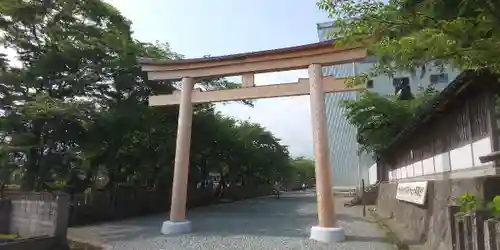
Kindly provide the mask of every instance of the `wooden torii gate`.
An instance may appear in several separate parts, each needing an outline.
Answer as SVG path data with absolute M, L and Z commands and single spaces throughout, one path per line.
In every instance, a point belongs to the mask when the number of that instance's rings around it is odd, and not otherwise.
M 343 229 L 338 227 L 335 217 L 332 184 L 332 170 L 330 162 L 324 98 L 325 93 L 349 91 L 359 91 L 359 89 L 345 87 L 345 78 L 322 77 L 322 66 L 349 63 L 362 60 L 366 57 L 366 49 L 359 47 L 337 49 L 333 47 L 330 41 L 280 49 L 237 54 L 217 57 L 176 60 L 169 60 L 145 58 L 139 59 L 143 71 L 147 72 L 149 80 L 182 80 L 181 90 L 169 95 L 159 95 L 149 97 L 149 106 L 175 105 L 180 104 L 178 124 L 170 216 L 170 220 L 163 223 L 161 230 L 162 234 L 177 234 L 191 231 L 191 224 L 185 217 L 187 189 L 188 170 L 192 121 L 192 103 L 214 102 L 305 95 L 310 94 L 311 115 L 314 145 L 317 204 L 319 225 L 311 228 L 311 239 L 326 242 L 336 242 L 345 240 L 345 235 Z M 300 79 L 294 83 L 254 86 L 254 74 L 299 69 L 308 68 L 309 79 Z M 242 74 L 242 83 L 241 88 L 209 91 L 194 91 L 195 78 L 236 76 Z

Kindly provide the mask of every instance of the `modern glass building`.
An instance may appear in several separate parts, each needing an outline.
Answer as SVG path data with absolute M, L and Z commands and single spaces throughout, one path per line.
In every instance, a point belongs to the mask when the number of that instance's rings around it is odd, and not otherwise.
M 359 97 L 359 93 L 355 92 L 343 92 L 341 93 L 331 93 L 326 95 L 325 99 L 331 163 L 333 170 L 333 183 L 334 187 L 354 187 L 358 186 L 361 179 L 365 179 L 365 183 L 374 183 L 375 181 L 373 174 L 369 174 L 369 168 L 375 164 L 371 155 L 365 154 L 358 155 L 358 145 L 356 139 L 357 132 L 356 128 L 349 123 L 343 114 L 345 110 L 338 104 L 343 100 L 352 100 Z M 384 95 L 394 94 L 395 90 L 394 86 L 398 84 L 409 84 L 413 93 L 420 87 L 425 87 L 432 84 L 436 89 L 441 90 L 449 84 L 460 72 L 447 67 L 444 71 L 431 68 L 422 76 L 420 74 L 414 75 L 407 73 L 396 74 L 395 78 L 390 78 L 386 76 L 378 76 L 371 79 L 366 83 L 366 88 L 371 91 Z M 369 71 L 375 61 L 372 58 L 365 61 L 349 64 L 331 66 L 323 68 L 323 76 L 348 77 Z M 317 24 L 317 28 L 319 40 L 323 41 L 331 39 L 328 33 L 333 29 L 332 22 Z

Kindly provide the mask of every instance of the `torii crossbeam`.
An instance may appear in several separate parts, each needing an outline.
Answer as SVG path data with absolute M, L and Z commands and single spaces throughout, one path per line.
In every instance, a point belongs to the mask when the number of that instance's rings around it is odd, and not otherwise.
M 323 242 L 336 242 L 345 240 L 344 231 L 338 227 L 335 217 L 332 184 L 332 169 L 330 164 L 327 134 L 324 97 L 324 93 L 351 91 L 360 91 L 360 88 L 346 88 L 344 83 L 346 78 L 322 77 L 322 66 L 349 63 L 363 60 L 366 56 L 366 48 L 357 47 L 338 49 L 333 47 L 330 41 L 280 49 L 238 54 L 216 57 L 179 60 L 168 60 L 144 58 L 139 59 L 143 71 L 147 71 L 149 80 L 182 80 L 181 90 L 169 95 L 150 96 L 149 101 L 149 106 L 175 105 L 180 104 L 175 159 L 170 216 L 170 220 L 163 223 L 161 230 L 163 234 L 173 234 L 189 232 L 192 224 L 185 217 L 189 158 L 192 120 L 192 103 L 199 103 L 305 95 L 310 94 L 311 115 L 314 145 L 317 201 L 319 225 L 311 228 L 311 238 Z M 254 74 L 299 69 L 308 68 L 309 79 L 300 79 L 294 83 L 259 86 L 254 86 Z M 235 76 L 242 75 L 242 88 L 223 90 L 194 91 L 195 78 Z

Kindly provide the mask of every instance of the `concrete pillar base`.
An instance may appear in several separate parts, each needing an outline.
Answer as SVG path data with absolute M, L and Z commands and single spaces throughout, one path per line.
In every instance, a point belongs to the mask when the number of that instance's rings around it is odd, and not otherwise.
M 171 235 L 182 234 L 186 233 L 191 232 L 191 222 L 189 221 L 174 222 L 172 221 L 164 221 L 161 228 L 161 233 L 165 235 Z
M 311 229 L 310 239 L 325 243 L 332 243 L 341 242 L 345 241 L 345 233 L 344 229 L 340 228 L 328 228 L 316 226 L 313 226 Z

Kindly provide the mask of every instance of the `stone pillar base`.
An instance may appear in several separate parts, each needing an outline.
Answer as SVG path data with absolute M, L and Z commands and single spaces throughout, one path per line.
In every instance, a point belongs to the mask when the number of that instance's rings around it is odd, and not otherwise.
M 171 235 L 182 234 L 186 233 L 191 232 L 191 222 L 189 221 L 174 222 L 172 221 L 164 221 L 161 228 L 161 233 L 165 235 Z
M 344 229 L 340 228 L 328 228 L 316 226 L 313 226 L 311 229 L 310 239 L 325 243 L 332 243 L 341 242 L 345 241 L 345 233 Z

